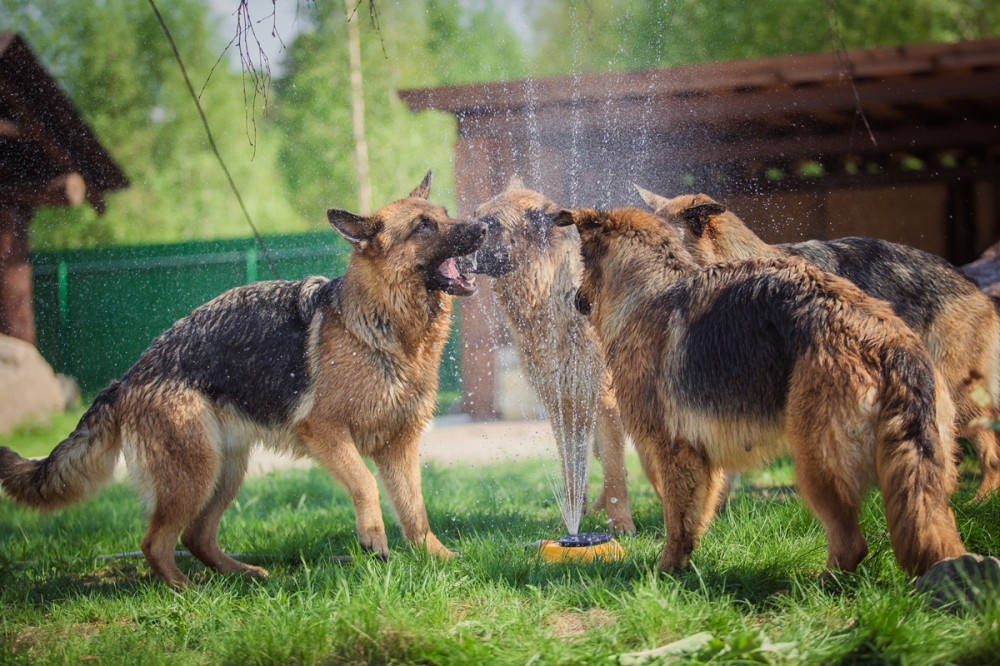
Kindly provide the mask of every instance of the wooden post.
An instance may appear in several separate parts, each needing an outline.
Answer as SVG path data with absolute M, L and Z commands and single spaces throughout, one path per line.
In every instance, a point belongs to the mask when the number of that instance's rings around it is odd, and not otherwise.
M 460 316 L 462 344 L 463 410 L 473 418 L 479 420 L 495 419 L 499 415 L 495 401 L 496 379 L 496 347 L 498 339 L 502 337 L 503 317 L 497 310 L 489 278 L 480 274 L 477 278 L 478 290 L 477 295 L 460 300 Z M 459 215 L 464 218 L 472 215 L 476 206 L 485 201 L 493 194 L 490 176 L 499 171 L 496 161 L 507 156 L 498 141 L 492 138 L 464 138 L 460 136 L 455 146 L 455 184 Z
M 355 158 L 358 184 L 359 211 L 363 216 L 372 213 L 372 204 L 367 143 L 365 133 L 365 125 L 360 38 L 358 9 L 361 4 L 356 0 L 344 0 L 347 19 L 348 41 L 352 106 L 352 122 Z
M 32 301 L 32 271 L 30 263 L 28 244 L 28 224 L 30 220 L 30 211 L 20 208 L 0 208 L 0 333 L 21 339 L 32 344 L 36 344 L 36 335 Z
M 956 265 L 966 264 L 976 259 L 976 236 L 975 193 L 973 180 L 966 178 L 948 183 L 946 210 L 947 218 L 944 231 L 946 237 L 948 260 Z

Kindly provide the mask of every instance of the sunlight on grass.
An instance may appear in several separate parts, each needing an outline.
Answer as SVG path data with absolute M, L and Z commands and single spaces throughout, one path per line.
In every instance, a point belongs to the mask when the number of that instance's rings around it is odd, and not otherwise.
M 48 455 L 55 446 L 74 430 L 86 407 L 82 406 L 60 413 L 54 414 L 47 418 L 34 423 L 22 426 L 6 434 L 0 435 L 0 444 L 8 447 L 24 457 L 39 457 Z
M 681 574 L 660 575 L 654 570 L 664 539 L 661 509 L 630 451 L 630 492 L 639 535 L 619 538 L 627 553 L 623 561 L 573 565 L 543 563 L 526 544 L 561 534 L 560 516 L 543 469 L 534 461 L 489 466 L 429 465 L 422 471 L 430 523 L 442 541 L 460 555 L 442 562 L 406 545 L 383 497 L 391 555 L 388 562 L 374 561 L 358 549 L 350 497 L 319 468 L 286 470 L 249 480 L 223 519 L 219 537 L 224 549 L 271 571 L 268 579 L 252 580 L 209 573 L 189 556 L 177 560 L 197 585 L 177 595 L 153 579 L 141 557 L 110 557 L 138 550 L 145 524 L 139 501 L 125 483 L 112 485 L 87 502 L 54 514 L 37 514 L 0 502 L 0 662 L 18 664 L 75 663 L 372 663 L 664 663 L 634 655 L 655 648 L 678 652 L 681 662 L 835 663 L 840 662 L 974 663 L 992 660 L 1000 643 L 997 606 L 980 613 L 944 613 L 928 607 L 893 559 L 877 492 L 865 502 L 862 519 L 872 552 L 859 572 L 819 581 L 826 554 L 823 531 L 787 484 L 791 475 L 787 460 L 744 478 Z M 964 535 L 983 552 L 998 552 L 1000 500 L 968 505 L 976 479 L 967 479 L 953 506 Z M 583 529 L 602 529 L 605 516 L 585 516 Z M 599 489 L 599 472 L 593 472 L 591 493 Z

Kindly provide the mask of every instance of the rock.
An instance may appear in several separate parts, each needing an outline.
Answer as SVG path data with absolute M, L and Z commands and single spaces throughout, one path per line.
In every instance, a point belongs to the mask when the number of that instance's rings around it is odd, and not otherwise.
M 67 401 L 67 390 L 51 368 L 32 344 L 0 334 L 0 433 L 8 432 L 18 426 L 38 420 L 65 409 Z
M 931 566 L 926 573 L 915 581 L 915 590 L 920 593 L 927 593 L 932 607 L 956 610 L 964 608 L 979 609 L 990 599 L 996 599 L 1000 591 L 1000 560 L 995 557 L 986 557 L 971 553 L 967 553 L 959 557 L 943 560 Z

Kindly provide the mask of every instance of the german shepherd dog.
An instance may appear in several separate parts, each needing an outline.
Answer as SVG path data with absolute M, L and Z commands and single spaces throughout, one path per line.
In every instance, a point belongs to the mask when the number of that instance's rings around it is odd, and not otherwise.
M 526 188 L 519 178 L 512 179 L 505 191 L 479 206 L 474 213 L 475 220 L 487 224 L 488 237 L 475 256 L 476 272 L 492 277 L 492 288 L 505 315 L 520 360 L 535 391 L 549 415 L 561 459 L 565 502 L 581 516 L 586 503 L 586 478 L 573 478 L 586 470 L 586 460 L 593 440 L 603 468 L 603 489 L 590 510 L 606 509 L 611 527 L 618 533 L 636 532 L 629 506 L 624 459 L 626 437 L 599 341 L 593 328 L 572 304 L 583 276 L 577 230 L 554 228 L 551 219 L 562 209 L 544 196 Z
M 25 460 L 6 448 L 0 448 L 0 484 L 17 503 L 48 511 L 85 499 L 110 477 L 119 454 L 123 452 L 133 481 L 149 510 L 149 524 L 141 546 L 151 570 L 174 588 L 190 582 L 175 564 L 174 551 L 178 536 L 193 555 L 214 571 L 267 575 L 263 569 L 237 562 L 220 550 L 217 537 L 221 516 L 240 488 L 252 449 L 257 443 L 299 456 L 311 456 L 348 489 L 353 502 L 360 545 L 384 558 L 389 550 L 375 480 L 361 457 L 373 458 L 407 541 L 443 558 L 451 555 L 430 530 L 422 497 L 418 451 L 419 440 L 431 417 L 437 389 L 439 363 L 448 331 L 453 297 L 474 293 L 474 280 L 458 272 L 453 257 L 474 252 L 486 236 L 486 225 L 452 219 L 443 208 L 428 202 L 431 174 L 409 195 L 365 217 L 332 208 L 327 215 L 333 227 L 353 246 L 345 274 L 340 278 L 261 282 L 233 289 L 191 312 L 158 337 L 124 376 L 99 394 L 76 428 L 45 460 Z
M 636 207 L 611 210 L 571 209 L 556 214 L 555 225 L 575 225 L 581 234 L 584 274 L 578 303 L 587 309 L 602 341 L 626 428 L 659 478 L 668 540 L 658 564 L 662 571 L 682 568 L 714 513 L 727 470 L 745 470 L 790 447 L 798 487 L 805 502 L 825 525 L 828 548 L 827 568 L 853 571 L 868 552 L 858 521 L 859 507 L 866 489 L 876 480 L 881 490 L 893 551 L 901 567 L 912 574 L 921 574 L 934 563 L 966 552 L 947 501 L 956 485 L 954 407 L 941 378 L 919 338 L 883 302 L 869 297 L 847 280 L 827 274 L 799 258 L 760 258 L 699 268 L 671 223 Z
M 737 216 L 704 194 L 679 196 L 670 200 L 637 187 L 641 196 L 655 212 L 680 223 L 686 247 L 700 265 L 759 256 L 779 257 L 800 256 L 823 270 L 848 279 L 871 296 L 887 301 L 897 315 L 921 337 L 938 369 L 944 377 L 956 407 L 959 432 L 969 440 L 980 462 L 981 478 L 976 498 L 981 499 L 1000 487 L 1000 433 L 984 428 L 995 416 L 994 405 L 1000 405 L 1000 318 L 992 300 L 958 269 L 936 255 L 903 245 L 870 238 L 853 237 L 830 241 L 812 241 L 770 246 L 754 234 Z

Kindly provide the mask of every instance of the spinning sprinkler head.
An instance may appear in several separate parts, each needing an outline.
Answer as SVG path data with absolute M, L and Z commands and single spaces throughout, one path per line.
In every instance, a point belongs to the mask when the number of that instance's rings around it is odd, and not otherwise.
M 616 539 L 606 532 L 586 532 L 564 536 L 557 541 L 551 540 L 544 540 L 537 542 L 538 548 L 538 556 L 548 562 L 579 563 L 585 563 L 597 560 L 611 561 L 620 559 L 624 557 L 625 551 Z

